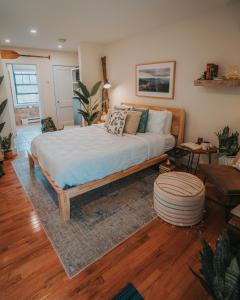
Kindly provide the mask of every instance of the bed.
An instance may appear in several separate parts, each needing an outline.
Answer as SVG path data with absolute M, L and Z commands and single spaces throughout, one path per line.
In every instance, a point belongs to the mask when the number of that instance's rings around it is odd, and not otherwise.
M 35 164 L 39 166 L 51 185 L 57 193 L 59 204 L 60 214 L 63 221 L 67 221 L 70 217 L 70 199 L 76 196 L 124 177 L 139 171 L 164 160 L 168 156 L 164 153 L 183 141 L 185 113 L 183 109 L 175 108 L 169 108 L 134 104 L 135 107 L 147 107 L 153 110 L 171 110 L 173 117 L 171 134 L 139 133 L 135 135 L 125 134 L 120 137 L 107 133 L 102 124 L 48 133 L 40 135 L 33 140 L 31 146 L 31 153 L 29 153 L 29 159 L 30 167 L 33 168 Z M 134 105 L 130 103 L 123 103 L 127 105 Z

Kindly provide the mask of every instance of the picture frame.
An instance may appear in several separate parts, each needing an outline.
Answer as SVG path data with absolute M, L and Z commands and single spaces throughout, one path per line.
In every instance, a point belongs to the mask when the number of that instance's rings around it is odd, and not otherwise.
M 176 61 L 160 61 L 156 62 L 146 63 L 136 65 L 136 96 L 142 97 L 146 97 L 168 99 L 174 99 L 175 85 Z

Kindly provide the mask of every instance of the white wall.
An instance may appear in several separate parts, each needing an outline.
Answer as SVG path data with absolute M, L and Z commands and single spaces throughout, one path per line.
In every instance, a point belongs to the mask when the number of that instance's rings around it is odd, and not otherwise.
M 80 77 L 82 82 L 90 88 L 93 84 L 102 79 L 102 78 L 101 56 L 104 56 L 105 50 L 104 45 L 97 43 L 92 43 L 82 42 L 79 47 L 78 52 L 79 59 L 80 73 Z
M 106 50 L 106 54 L 108 62 L 108 71 L 109 79 L 113 87 L 111 94 L 112 103 L 119 103 L 123 100 L 128 100 L 134 102 L 166 106 L 176 106 L 185 108 L 187 115 L 185 140 L 196 140 L 197 137 L 203 137 L 215 143 L 217 142 L 214 132 L 228 124 L 232 128 L 240 132 L 240 88 L 217 88 L 193 87 L 193 80 L 198 78 L 205 68 L 206 63 L 216 63 L 220 65 L 220 72 L 225 73 L 229 66 L 237 64 L 240 66 L 240 57 L 239 53 L 240 45 L 240 5 L 235 5 L 206 15 L 193 18 L 180 23 L 164 27 L 158 28 L 146 34 L 132 38 L 127 39 L 107 45 Z M 176 69 L 176 79 L 175 100 L 169 100 L 137 97 L 135 94 L 135 65 L 141 63 L 167 60 L 176 60 L 177 64 Z
M 25 58 L 21 57 L 15 60 L 2 60 L 3 66 L 5 71 L 6 81 L 7 81 L 6 63 L 30 63 L 37 64 L 39 80 L 40 90 L 41 104 L 41 108 L 42 116 L 48 116 L 52 117 L 55 123 L 57 124 L 56 112 L 54 91 L 53 78 L 52 66 L 55 65 L 78 66 L 78 57 L 77 52 L 51 51 L 43 50 L 27 49 L 13 48 L 10 50 L 15 50 L 22 54 L 28 54 L 46 56 L 50 55 L 51 59 L 50 60 L 42 58 Z M 10 115 L 7 117 L 8 125 L 10 124 L 11 131 L 14 132 L 14 124 L 10 122 L 12 121 L 11 108 L 10 111 Z M 13 104 L 12 103 L 11 94 L 9 84 L 7 84 L 7 94 L 9 101 L 9 105 Z

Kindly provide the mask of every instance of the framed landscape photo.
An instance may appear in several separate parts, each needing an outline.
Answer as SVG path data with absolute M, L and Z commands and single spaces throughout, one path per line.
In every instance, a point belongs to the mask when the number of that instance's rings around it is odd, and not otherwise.
M 148 63 L 136 65 L 136 95 L 144 97 L 154 97 L 159 98 L 174 99 L 175 77 L 176 61 L 167 61 L 165 62 L 158 62 Z

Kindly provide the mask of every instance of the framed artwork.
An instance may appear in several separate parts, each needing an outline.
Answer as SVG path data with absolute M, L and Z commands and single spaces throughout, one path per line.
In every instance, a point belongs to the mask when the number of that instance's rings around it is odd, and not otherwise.
M 136 65 L 136 95 L 143 97 L 154 97 L 159 98 L 174 99 L 175 77 L 176 61 L 167 61 L 165 62 L 159 62 L 147 63 Z

